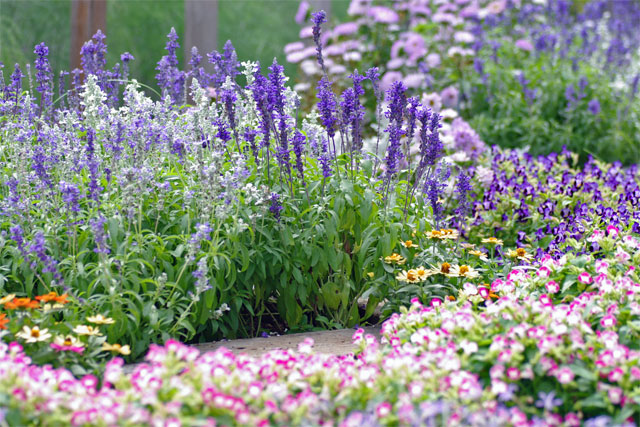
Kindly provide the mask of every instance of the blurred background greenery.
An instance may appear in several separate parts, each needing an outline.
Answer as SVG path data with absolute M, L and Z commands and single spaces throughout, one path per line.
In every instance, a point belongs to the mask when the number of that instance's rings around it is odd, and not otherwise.
M 131 77 L 155 87 L 156 63 L 165 52 L 166 35 L 173 26 L 180 36 L 181 46 L 184 33 L 184 0 L 107 0 L 107 23 L 108 65 L 112 66 L 123 52 L 129 51 L 136 59 L 131 65 Z M 300 0 L 219 0 L 218 35 L 219 50 L 228 38 L 234 44 L 240 60 L 258 60 L 265 65 L 271 63 L 275 56 L 285 67 L 288 75 L 294 79 L 296 70 L 295 64 L 285 64 L 284 45 L 297 40 L 300 28 L 294 20 Z M 71 0 L 0 0 L 0 59 L 5 65 L 5 78 L 11 73 L 14 63 L 25 64 L 34 62 L 34 45 L 44 41 L 50 49 L 50 61 L 55 72 L 69 69 Z M 337 19 L 345 19 L 349 0 L 332 0 L 332 15 Z

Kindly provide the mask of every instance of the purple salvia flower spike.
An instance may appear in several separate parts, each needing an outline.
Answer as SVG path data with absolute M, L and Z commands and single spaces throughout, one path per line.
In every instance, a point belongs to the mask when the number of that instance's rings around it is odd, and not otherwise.
M 322 51 L 321 31 L 321 27 L 323 23 L 327 22 L 326 13 L 322 10 L 312 14 L 311 20 L 313 24 L 312 30 L 313 38 L 314 42 L 316 46 L 316 54 L 317 62 L 321 67 L 326 78 L 327 74 L 324 62 Z

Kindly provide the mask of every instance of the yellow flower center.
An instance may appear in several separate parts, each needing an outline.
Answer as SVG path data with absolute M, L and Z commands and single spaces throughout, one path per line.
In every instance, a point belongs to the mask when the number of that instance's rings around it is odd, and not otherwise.
M 413 281 L 417 280 L 417 272 L 414 270 L 409 270 L 407 273 L 407 280 L 409 281 Z
M 39 338 L 40 337 L 40 333 L 39 329 L 35 328 L 34 327 L 31 331 L 31 336 L 35 338 Z
M 459 270 L 459 274 L 462 275 L 463 275 L 469 272 L 470 270 L 470 268 L 468 266 L 464 265 L 462 265 Z
M 440 272 L 447 275 L 450 271 L 450 264 L 445 262 L 446 263 L 442 263 Z
M 407 240 L 406 242 L 405 240 L 405 245 L 408 247 L 412 246 L 413 244 L 412 240 Z
M 516 251 L 517 256 L 522 257 L 524 257 L 526 254 L 526 250 L 522 248 L 518 248 Z
M 66 346 L 71 346 L 72 344 L 72 339 L 71 341 L 70 337 L 67 337 L 64 342 L 63 344 Z

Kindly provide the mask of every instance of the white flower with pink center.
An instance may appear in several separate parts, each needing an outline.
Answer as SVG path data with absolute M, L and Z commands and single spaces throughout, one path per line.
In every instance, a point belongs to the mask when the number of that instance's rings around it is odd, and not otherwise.
M 545 286 L 546 291 L 552 294 L 558 293 L 560 290 L 558 283 L 552 280 L 553 281 L 549 281 Z
M 578 275 L 578 280 L 580 283 L 587 284 L 591 284 L 593 280 L 592 276 L 587 272 L 583 272 Z
M 508 367 L 506 374 L 507 378 L 508 378 L 513 381 L 518 381 L 516 380 L 520 379 L 520 370 L 516 367 L 510 367 L 509 369 Z
M 600 323 L 602 327 L 607 328 L 611 328 L 615 326 L 617 322 L 615 317 L 612 315 L 607 315 L 602 318 Z
M 536 273 L 537 276 L 541 278 L 547 278 L 550 276 L 551 270 L 547 267 L 545 266 L 541 266 Z
M 556 379 L 562 384 L 567 384 L 573 381 L 573 380 L 575 376 L 572 370 L 568 367 L 563 367 L 558 369 L 557 369 L 555 373 Z

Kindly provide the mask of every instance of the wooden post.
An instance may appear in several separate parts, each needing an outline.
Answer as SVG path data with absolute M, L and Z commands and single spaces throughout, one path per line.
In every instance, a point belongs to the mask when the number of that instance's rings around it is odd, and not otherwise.
M 72 0 L 71 9 L 71 38 L 70 61 L 71 70 L 77 68 L 81 68 L 81 58 L 80 51 L 85 42 L 89 40 L 99 30 L 106 34 L 106 22 L 107 0 Z
M 185 13 L 184 14 L 185 19 L 184 56 L 185 69 L 188 69 L 188 63 L 191 58 L 191 50 L 194 46 L 198 48 L 199 54 L 203 56 L 203 60 L 201 64 L 208 72 L 212 72 L 211 64 L 209 64 L 206 54 L 214 50 L 218 49 L 218 0 L 184 0 Z

